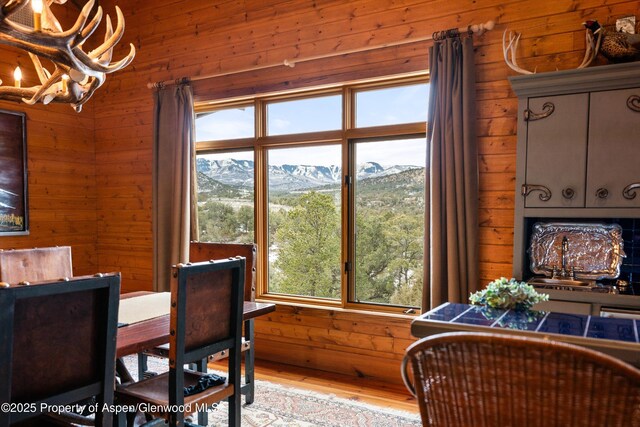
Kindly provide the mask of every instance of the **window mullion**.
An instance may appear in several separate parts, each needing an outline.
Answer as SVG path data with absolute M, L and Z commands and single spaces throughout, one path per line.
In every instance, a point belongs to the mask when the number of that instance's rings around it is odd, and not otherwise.
M 353 179 L 352 178 L 352 163 L 351 152 L 347 136 L 348 131 L 353 125 L 353 117 L 352 92 L 348 87 L 344 87 L 342 92 L 343 98 L 343 116 L 342 163 L 343 176 L 342 189 L 342 251 L 343 265 L 342 290 L 342 302 L 345 307 L 352 298 L 354 281 L 353 270 L 354 266 L 352 257 L 354 240 L 353 235 L 352 188 Z
M 258 144 L 258 140 L 265 135 L 266 109 L 263 102 L 258 99 L 255 102 L 255 130 L 254 153 L 255 183 L 255 227 L 255 235 L 258 248 L 256 296 L 260 296 L 267 293 L 268 267 L 268 215 L 267 192 L 267 183 L 266 152 L 264 148 Z

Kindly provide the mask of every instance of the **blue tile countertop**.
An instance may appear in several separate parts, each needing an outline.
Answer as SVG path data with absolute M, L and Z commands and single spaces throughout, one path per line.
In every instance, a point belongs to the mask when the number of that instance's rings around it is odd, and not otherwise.
M 465 304 L 446 303 L 418 317 L 412 323 L 411 331 L 414 336 L 421 337 L 443 332 L 466 331 L 503 333 L 524 335 L 557 340 L 585 346 L 614 356 L 640 367 L 640 320 L 538 311 L 521 312 L 510 310 L 503 310 Z

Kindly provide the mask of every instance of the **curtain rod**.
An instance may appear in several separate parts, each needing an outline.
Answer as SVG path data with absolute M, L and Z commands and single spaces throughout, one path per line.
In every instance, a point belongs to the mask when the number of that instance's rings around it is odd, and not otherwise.
M 372 46 L 365 47 L 318 55 L 297 59 L 285 59 L 280 63 L 261 65 L 230 71 L 187 78 L 185 77 L 174 80 L 167 80 L 154 83 L 146 83 L 149 89 L 170 85 L 209 79 L 219 77 L 281 66 L 286 66 L 292 68 L 298 63 L 311 61 L 345 55 L 384 48 L 397 46 L 431 40 L 442 40 L 448 37 L 453 37 L 464 33 L 475 34 L 482 34 L 486 31 L 492 30 L 495 26 L 495 22 L 492 19 L 484 23 L 435 32 L 429 36 L 414 38 Z

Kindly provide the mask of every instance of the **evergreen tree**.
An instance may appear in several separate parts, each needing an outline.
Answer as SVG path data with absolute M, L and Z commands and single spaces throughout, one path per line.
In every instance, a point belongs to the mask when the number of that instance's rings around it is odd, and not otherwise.
M 276 292 L 319 297 L 340 298 L 340 216 L 330 195 L 317 193 L 312 191 L 300 197 L 297 205 L 287 212 L 281 224 L 275 233 L 275 244 L 278 250 L 278 256 L 274 263 L 272 290 Z
M 423 253 L 423 229 L 420 216 L 408 214 L 395 215 L 387 230 L 388 235 L 391 241 L 393 260 L 389 266 L 390 271 L 394 278 L 395 292 L 390 300 L 392 304 L 421 306 Z
M 356 300 L 366 302 L 387 302 L 394 291 L 393 278 L 388 272 L 388 267 L 394 256 L 391 246 L 386 234 L 385 230 L 393 216 L 388 213 L 383 215 L 376 214 L 374 210 L 363 208 L 358 211 L 356 222 L 356 257 L 355 261 L 356 287 Z

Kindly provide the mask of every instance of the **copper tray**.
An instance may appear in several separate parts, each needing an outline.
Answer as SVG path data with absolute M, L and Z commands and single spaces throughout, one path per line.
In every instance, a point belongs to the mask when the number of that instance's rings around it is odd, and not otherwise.
M 554 267 L 559 270 L 562 264 L 562 241 L 565 236 L 568 241 L 568 248 L 565 258 L 567 271 L 574 267 L 575 279 L 614 279 L 619 276 L 622 259 L 625 255 L 623 250 L 622 231 L 621 227 L 616 224 L 586 223 L 536 223 L 533 228 L 529 251 L 532 272 L 546 276 L 552 276 Z

